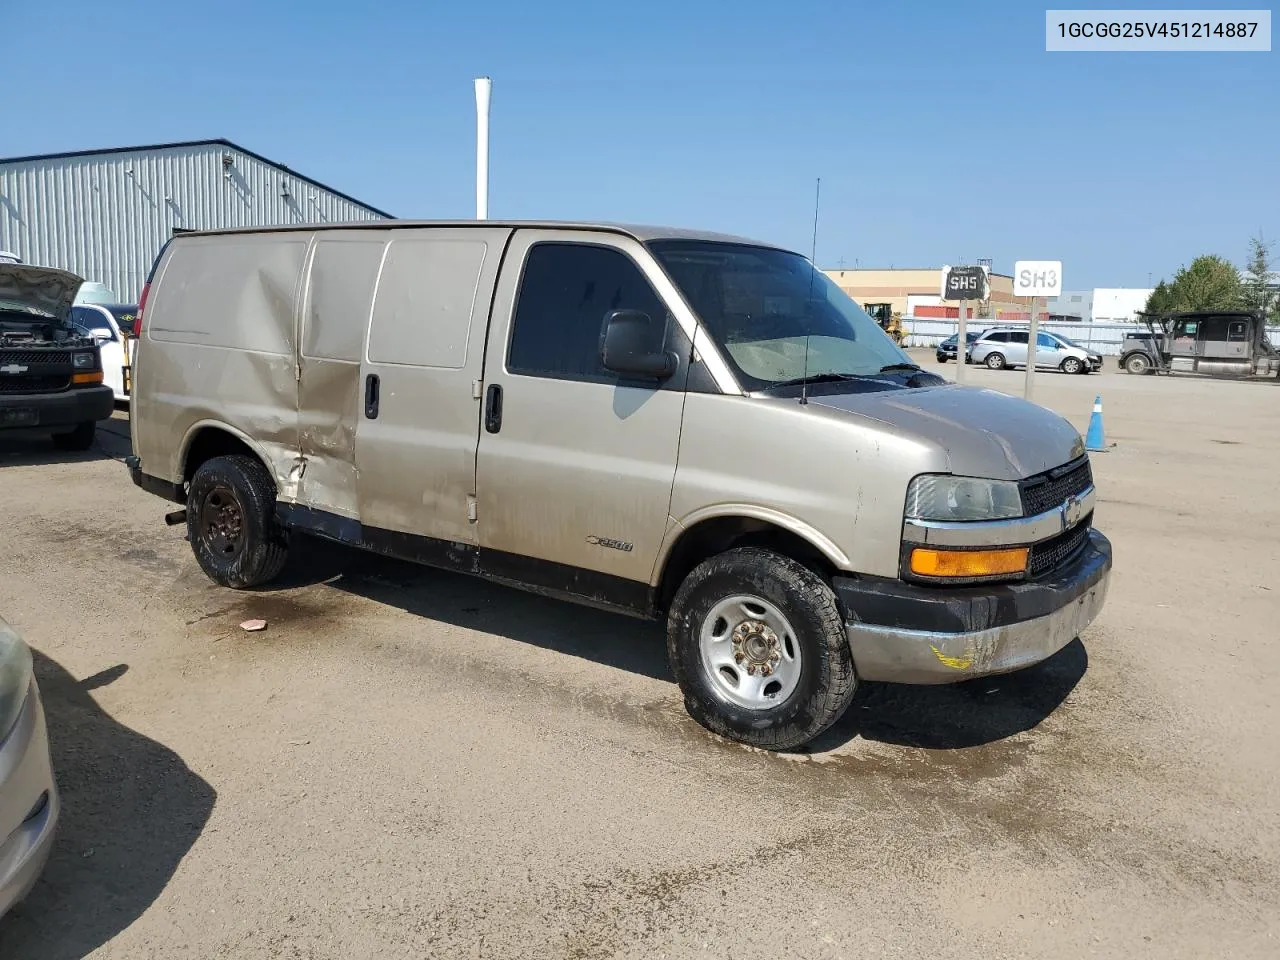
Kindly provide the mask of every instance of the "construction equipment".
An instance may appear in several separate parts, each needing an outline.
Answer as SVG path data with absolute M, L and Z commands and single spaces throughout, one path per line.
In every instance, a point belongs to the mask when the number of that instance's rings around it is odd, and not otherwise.
M 1267 338 L 1265 322 L 1260 314 L 1244 311 L 1196 311 L 1160 315 L 1138 314 L 1148 331 L 1125 335 L 1118 364 L 1130 374 L 1159 374 L 1184 373 L 1237 378 L 1270 377 L 1280 376 L 1280 354 Z

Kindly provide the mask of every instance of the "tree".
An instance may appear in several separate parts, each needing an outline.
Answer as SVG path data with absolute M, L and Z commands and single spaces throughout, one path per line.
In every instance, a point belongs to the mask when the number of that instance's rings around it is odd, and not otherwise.
M 1161 281 L 1148 299 L 1146 313 L 1162 313 L 1207 310 L 1238 310 L 1244 307 L 1243 290 L 1239 272 L 1230 262 L 1216 255 L 1206 255 L 1195 258 L 1189 266 L 1180 268 L 1170 283 Z
M 1251 255 L 1245 270 L 1245 278 L 1242 290 L 1242 298 L 1246 309 L 1258 312 L 1269 320 L 1275 320 L 1280 313 L 1280 291 L 1276 287 L 1276 282 L 1280 275 L 1271 270 L 1270 246 L 1259 236 L 1251 239 Z

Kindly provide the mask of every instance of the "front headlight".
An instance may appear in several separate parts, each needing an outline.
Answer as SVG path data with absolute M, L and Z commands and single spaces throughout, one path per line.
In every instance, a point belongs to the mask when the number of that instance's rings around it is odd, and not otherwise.
M 939 521 L 968 521 L 1015 518 L 1023 515 L 1019 486 L 1014 482 L 940 475 L 922 475 L 915 478 L 909 486 L 906 503 L 906 518 Z
M 0 742 L 6 738 L 16 722 L 20 713 L 32 679 L 32 657 L 29 649 L 22 639 L 4 621 L 0 619 Z
M 72 360 L 73 368 L 77 370 L 91 370 L 95 368 L 96 362 L 94 353 L 90 352 L 78 352 L 72 354 Z

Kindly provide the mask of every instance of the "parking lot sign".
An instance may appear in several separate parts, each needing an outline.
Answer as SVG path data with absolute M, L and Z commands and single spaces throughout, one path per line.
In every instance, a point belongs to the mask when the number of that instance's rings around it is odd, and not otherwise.
M 1059 297 L 1062 289 L 1062 261 L 1015 261 L 1013 292 L 1016 296 L 1024 296 L 1029 298 L 1028 352 L 1024 385 L 1024 398 L 1030 401 L 1033 397 L 1038 327 L 1038 318 L 1036 306 L 1036 297 Z
M 970 265 L 954 266 L 944 265 L 941 274 L 941 299 L 959 301 L 957 332 L 956 375 L 957 382 L 964 381 L 967 350 L 966 314 L 967 310 L 966 300 L 986 300 L 989 283 L 989 268 L 984 265 Z

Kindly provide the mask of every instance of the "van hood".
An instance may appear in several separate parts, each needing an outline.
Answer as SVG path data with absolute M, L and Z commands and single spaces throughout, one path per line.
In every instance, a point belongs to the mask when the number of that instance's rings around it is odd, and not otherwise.
M 957 475 L 1004 480 L 1018 480 L 1033 476 L 1073 460 L 1084 453 L 1084 442 L 1078 431 L 1064 418 L 1036 404 L 988 389 L 951 385 L 935 387 L 820 396 L 810 395 L 809 402 L 882 423 L 893 432 L 937 445 L 947 454 L 951 471 Z
M 83 278 L 69 272 L 51 268 L 0 262 L 0 308 L 37 315 L 41 318 L 53 318 L 62 323 L 66 322 L 80 286 L 84 283 Z

